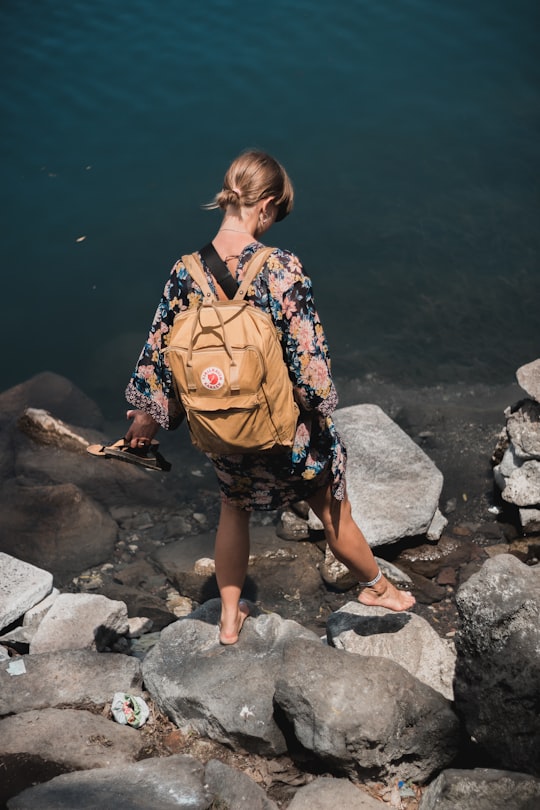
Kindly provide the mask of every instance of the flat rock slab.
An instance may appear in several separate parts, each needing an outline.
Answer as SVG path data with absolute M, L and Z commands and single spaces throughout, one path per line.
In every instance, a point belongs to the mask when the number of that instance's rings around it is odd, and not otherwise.
M 473 770 L 463 770 L 449 769 L 441 773 L 426 789 L 419 804 L 419 810 L 498 810 L 537 810 L 540 806 L 540 779 L 518 772 L 478 768 Z
M 29 609 L 33 607 L 43 599 L 53 590 L 53 575 L 49 572 L 0 551 L 0 630 L 8 626 L 23 616 Z
M 347 474 L 347 488 L 354 516 L 371 547 L 395 542 L 403 537 L 419 535 L 428 531 L 437 510 L 443 482 L 442 474 L 428 456 L 377 405 L 365 404 L 336 410 L 334 415 L 336 426 L 348 449 Z
M 86 650 L 76 650 L 23 656 L 21 660 L 25 671 L 19 675 L 9 675 L 8 668 L 12 659 L 0 660 L 0 716 L 24 712 L 28 710 L 64 706 L 83 706 L 87 704 L 102 706 L 111 701 L 116 692 L 122 691 L 138 695 L 142 695 L 142 679 L 140 662 L 137 658 L 113 653 L 99 653 Z
M 122 765 L 142 759 L 145 746 L 145 740 L 138 731 L 87 711 L 71 709 L 45 709 L 38 711 L 29 711 L 0 720 L 0 762 L 3 772 L 1 791 L 12 796 L 32 782 L 47 781 L 51 774 Z M 28 777 L 28 770 L 33 770 L 32 781 Z
M 209 810 L 214 798 L 204 783 L 204 766 L 192 757 L 183 755 L 174 755 L 166 758 L 150 759 L 135 763 L 106 769 L 96 769 L 60 775 L 46 783 L 26 790 L 9 801 L 7 806 L 9 810 L 50 810 L 62 808 L 66 810 L 94 810 L 98 808 L 122 810 Z
M 358 602 L 349 602 L 327 619 L 327 637 L 330 645 L 351 653 L 388 658 L 399 664 L 415 677 L 439 692 L 449 700 L 453 700 L 453 684 L 456 656 L 454 646 L 442 639 L 424 618 L 409 612 L 395 612 L 379 607 L 367 607 Z

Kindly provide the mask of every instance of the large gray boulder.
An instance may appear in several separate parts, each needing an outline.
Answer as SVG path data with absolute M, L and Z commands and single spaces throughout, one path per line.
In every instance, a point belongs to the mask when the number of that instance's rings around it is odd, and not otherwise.
M 140 662 L 137 658 L 113 653 L 99 653 L 88 650 L 77 650 L 24 656 L 24 672 L 15 676 L 8 674 L 9 659 L 0 663 L 0 716 L 21 713 L 29 710 L 69 705 L 73 707 L 91 705 L 102 706 L 111 701 L 116 692 L 123 691 L 136 695 L 142 695 L 142 679 Z
M 287 749 L 285 738 L 274 717 L 274 682 L 280 670 L 283 646 L 287 640 L 309 639 L 321 644 L 315 635 L 292 620 L 283 620 L 275 614 L 255 614 L 246 620 L 238 644 L 231 646 L 219 645 L 220 599 L 207 602 L 187 617 L 180 619 L 163 630 L 159 641 L 147 655 L 143 663 L 143 675 L 146 688 L 159 707 L 182 729 L 194 729 L 198 733 L 234 747 L 240 746 L 249 751 L 271 755 L 284 753 Z
M 439 518 L 438 507 L 443 481 L 443 475 L 424 452 L 377 405 L 365 404 L 339 409 L 334 414 L 336 426 L 348 449 L 347 488 L 354 515 L 371 547 L 395 542 L 403 537 L 419 535 L 428 532 L 432 523 L 436 519 L 439 536 L 445 525 Z
M 397 613 L 381 607 L 367 607 L 358 602 L 349 602 L 327 619 L 327 640 L 335 648 L 360 655 L 379 656 L 389 659 L 402 666 L 412 675 L 439 692 L 449 700 L 453 700 L 453 682 L 456 656 L 453 643 L 442 639 L 425 619 L 412 613 L 406 612 Z
M 419 804 L 418 810 L 537 810 L 540 806 L 540 780 L 525 774 L 501 770 L 492 770 L 479 768 L 472 770 L 462 770 L 450 769 L 442 772 L 426 789 Z
M 303 639 L 297 639 L 285 645 L 282 665 L 277 679 L 274 699 L 283 711 L 301 744 L 329 766 L 362 781 L 384 781 L 398 777 L 422 784 L 434 773 L 449 765 L 458 750 L 460 738 L 460 725 L 450 703 L 440 694 L 409 674 L 404 668 L 387 659 L 352 654 Z
M 93 769 L 60 775 L 44 784 L 27 789 L 7 802 L 8 810 L 74 810 L 95 810 L 99 808 L 113 808 L 117 810 L 133 810 L 150 808 L 154 810 L 210 810 L 214 797 L 205 784 L 204 775 L 204 766 L 192 757 L 183 755 L 174 755 L 166 758 L 149 759 L 136 763 L 101 769 Z
M 511 555 L 503 554 L 485 562 L 480 571 L 472 576 L 458 591 L 456 597 L 461 623 L 456 639 L 457 657 L 455 687 L 456 709 L 463 719 L 469 733 L 501 766 L 540 776 L 540 715 L 539 706 L 540 684 L 540 566 L 529 567 Z

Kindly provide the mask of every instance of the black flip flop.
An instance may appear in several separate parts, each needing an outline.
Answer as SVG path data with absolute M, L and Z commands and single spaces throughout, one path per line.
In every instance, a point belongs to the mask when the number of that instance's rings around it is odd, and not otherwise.
M 130 463 L 136 464 L 151 470 L 168 471 L 171 469 L 171 465 L 159 452 L 159 443 L 153 439 L 150 445 L 139 448 L 131 448 L 128 442 L 123 438 L 109 445 L 90 445 L 86 448 L 89 453 L 95 456 L 107 458 L 115 458 Z

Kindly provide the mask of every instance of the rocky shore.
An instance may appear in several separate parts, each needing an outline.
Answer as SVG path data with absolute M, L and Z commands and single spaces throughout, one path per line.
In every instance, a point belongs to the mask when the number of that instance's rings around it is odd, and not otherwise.
M 329 556 L 319 526 L 303 503 L 281 514 L 255 515 L 252 554 L 246 592 L 252 610 L 238 645 L 228 650 L 217 643 L 218 602 L 211 554 L 218 506 L 212 470 L 182 432 L 161 437 L 161 450 L 174 466 L 171 473 L 150 472 L 118 461 L 90 458 L 85 444 L 119 438 L 125 425 L 106 424 L 97 406 L 66 380 L 47 372 L 1 394 L 0 628 L 0 759 L 8 775 L 0 800 L 6 807 L 96 807 L 114 784 L 116 807 L 132 807 L 145 794 L 147 807 L 254 808 L 352 807 L 453 808 L 483 808 L 477 796 L 486 794 L 486 807 L 533 808 L 540 798 L 538 743 L 540 571 L 534 476 L 538 462 L 538 367 L 531 363 L 517 385 L 498 389 L 460 387 L 409 392 L 368 380 L 343 384 L 338 424 L 349 446 L 351 501 L 383 569 L 397 584 L 413 589 L 418 602 L 412 615 L 362 608 L 349 575 Z M 111 706 L 115 692 L 141 697 L 150 708 L 150 719 L 139 729 L 114 724 Z M 530 481 L 528 505 L 519 504 L 499 476 L 516 472 Z

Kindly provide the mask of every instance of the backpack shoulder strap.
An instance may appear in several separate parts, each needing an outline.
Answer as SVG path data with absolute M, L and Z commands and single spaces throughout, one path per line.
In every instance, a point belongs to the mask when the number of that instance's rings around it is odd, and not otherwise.
M 205 302 L 217 300 L 211 291 L 208 283 L 201 263 L 198 254 L 195 253 L 182 256 L 182 261 L 187 271 L 192 278 L 200 287 L 203 293 Z
M 200 256 L 205 262 L 216 280 L 228 298 L 232 299 L 238 289 L 239 285 L 236 279 L 230 272 L 227 266 L 215 249 L 211 241 L 199 251 Z
M 237 292 L 234 297 L 234 299 L 243 299 L 245 296 L 249 287 L 254 279 L 261 270 L 266 261 L 275 248 L 271 247 L 266 247 L 258 250 L 251 258 L 246 266 L 246 274 Z

